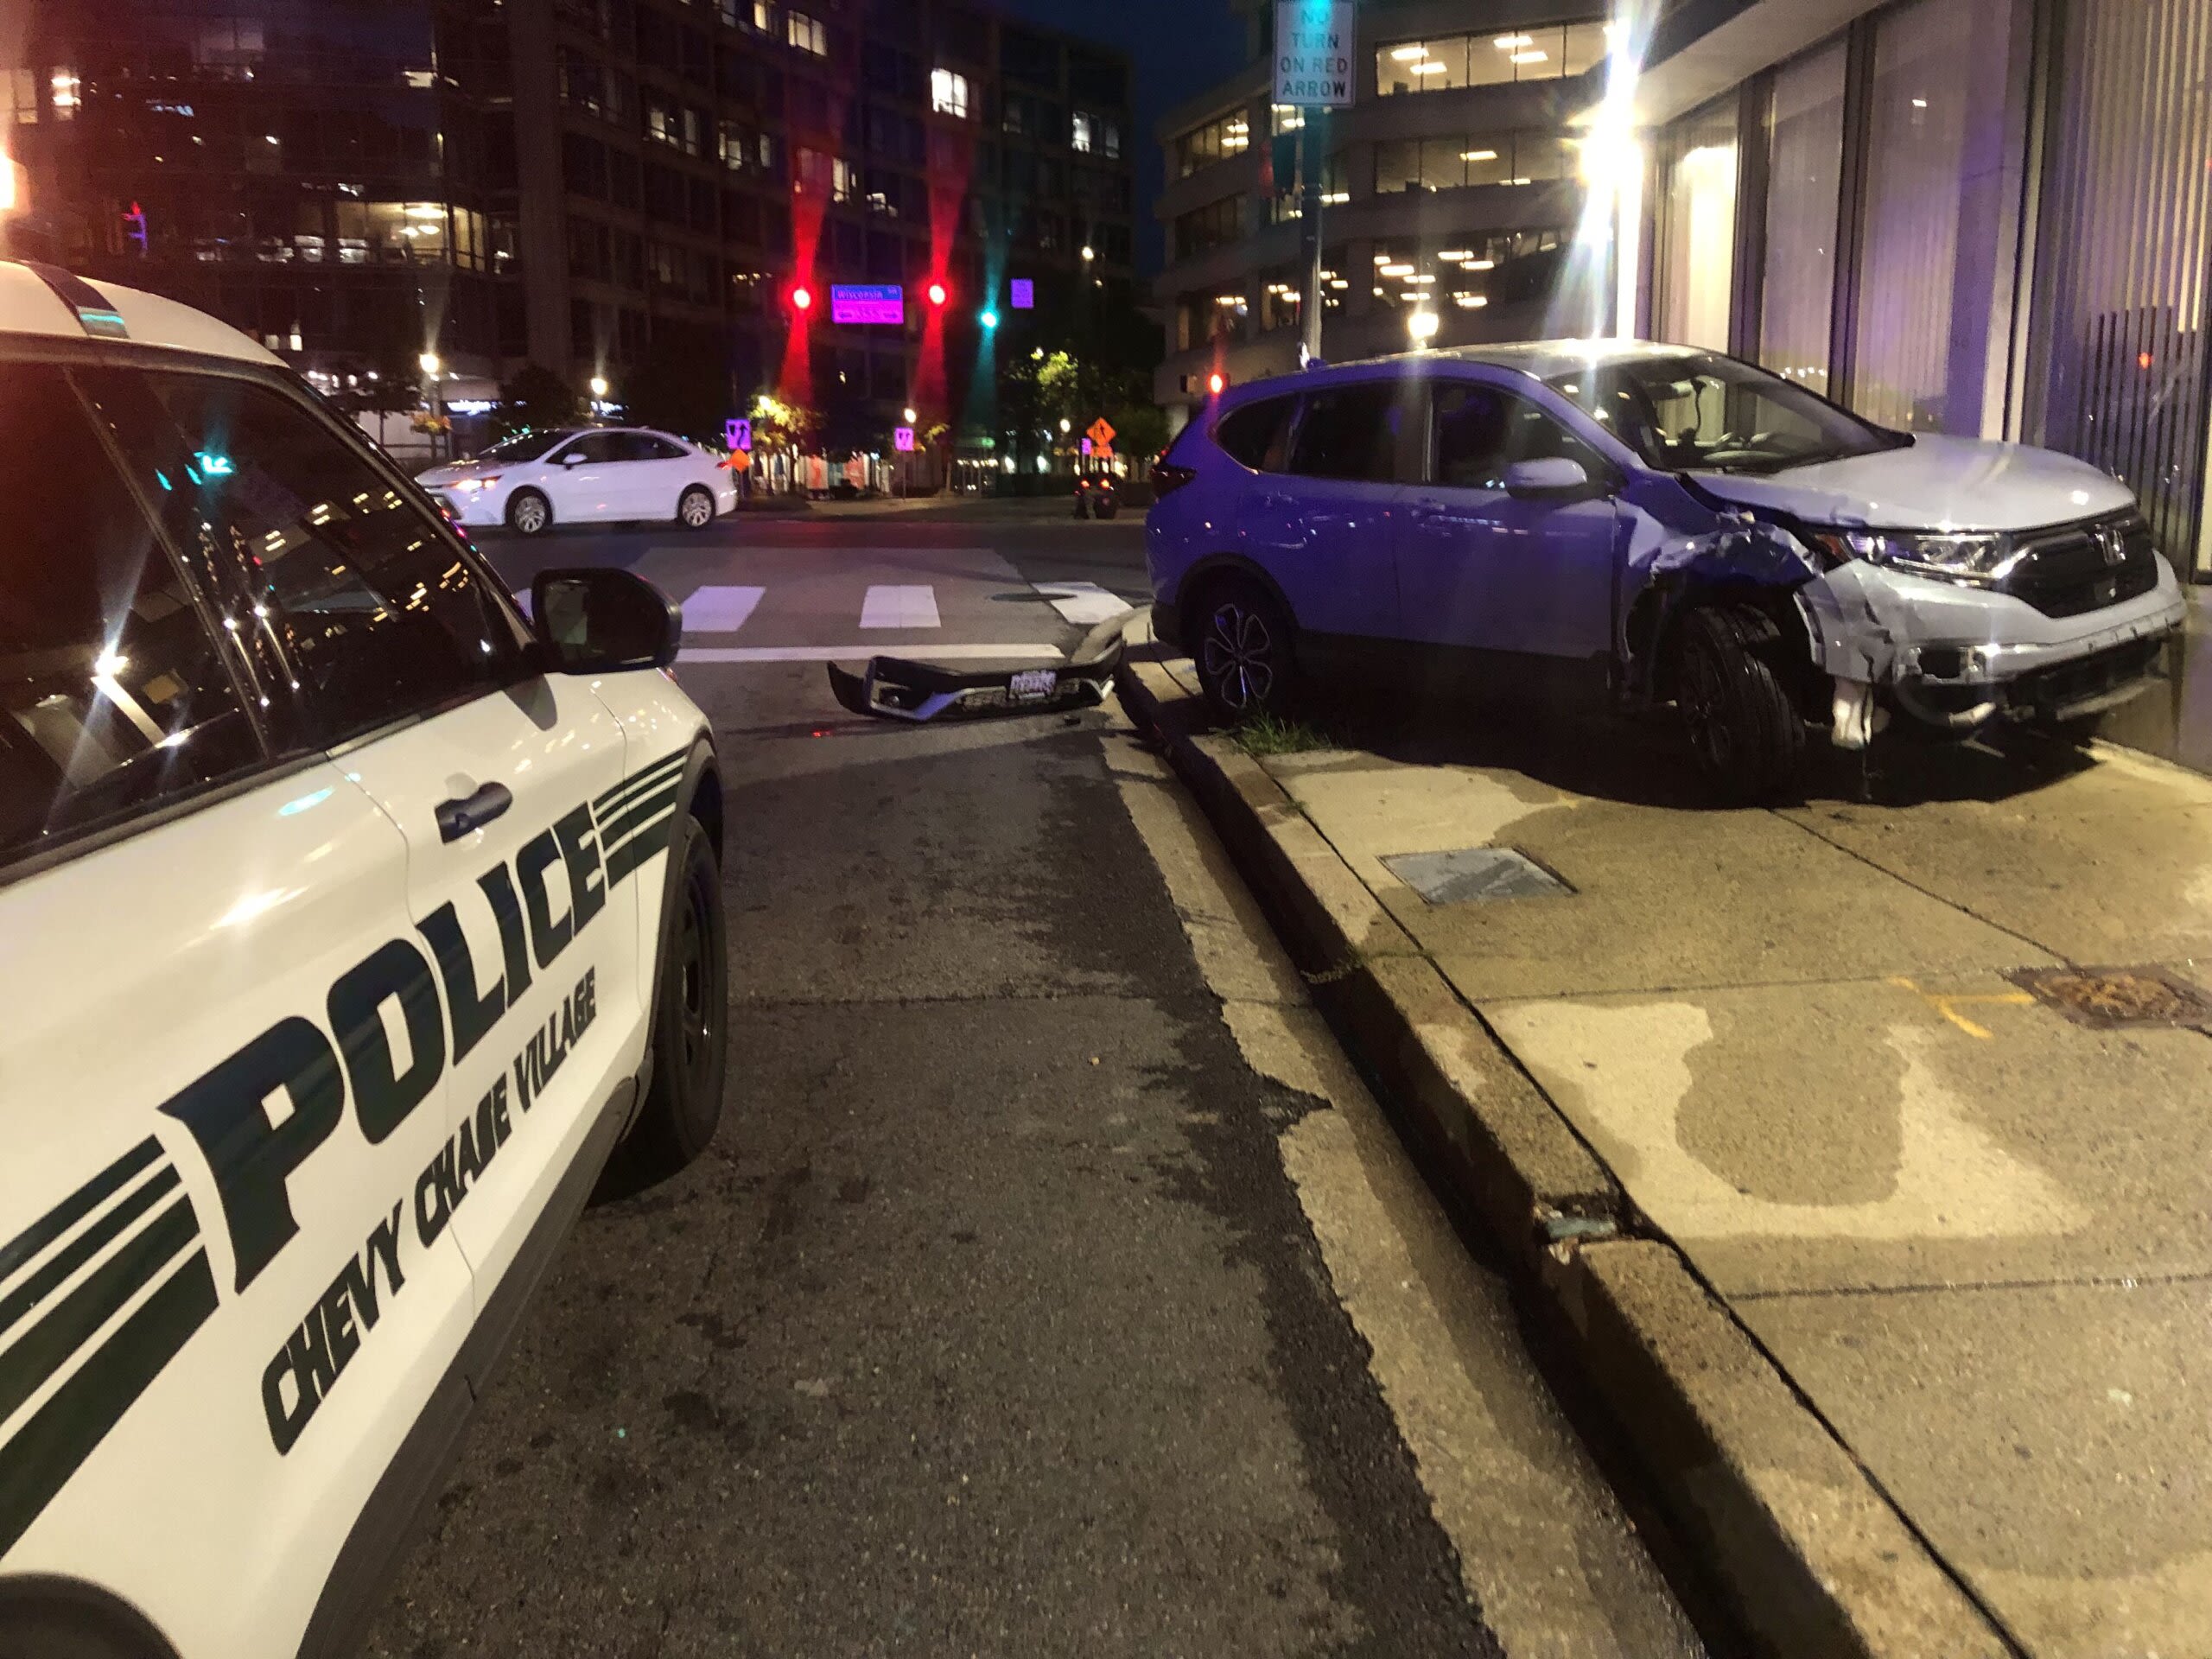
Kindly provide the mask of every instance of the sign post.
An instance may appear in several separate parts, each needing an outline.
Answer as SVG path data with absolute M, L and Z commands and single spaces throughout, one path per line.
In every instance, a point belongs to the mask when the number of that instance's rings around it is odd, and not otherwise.
M 1320 354 L 1323 303 L 1323 176 L 1326 158 L 1325 111 L 1352 105 L 1356 100 L 1357 23 L 1353 0 L 1277 0 L 1275 16 L 1276 57 L 1274 103 L 1300 109 L 1304 118 L 1298 130 L 1298 168 L 1300 200 L 1300 241 L 1306 271 L 1301 311 L 1301 363 L 1317 360 Z

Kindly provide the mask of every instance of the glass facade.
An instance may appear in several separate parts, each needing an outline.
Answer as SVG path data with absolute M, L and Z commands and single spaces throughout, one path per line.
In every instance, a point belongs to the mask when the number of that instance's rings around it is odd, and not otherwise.
M 2021 112 L 2008 107 L 2006 65 L 2015 22 L 2016 0 L 1919 0 L 1878 19 L 1874 43 L 1852 399 L 1861 414 L 1901 429 L 1979 434 L 1984 425 L 2000 260 L 2009 274 L 2014 250 L 1999 245 L 2007 190 L 2019 186 L 2009 154 L 2018 142 Z
M 2080 455 L 2126 481 L 2139 494 L 2162 552 L 2182 570 L 2212 578 L 2212 0 L 1894 0 L 1649 137 L 1644 332 L 1744 355 L 1898 429 L 2016 438 Z
M 1758 359 L 1763 365 L 1824 394 L 1828 391 L 1843 154 L 1847 51 L 1840 41 L 1779 71 L 1775 77 L 1766 124 L 1769 175 Z
M 2200 0 L 2138 0 L 2137 3 L 2069 8 L 2054 96 L 2030 340 L 2026 432 L 2031 440 L 2078 454 L 2121 477 L 2138 492 L 2162 550 L 2183 568 L 2212 575 L 2204 526 L 2207 342 L 2204 308 L 2212 251 L 2212 16 Z
M 1730 342 L 1738 163 L 1738 101 L 1731 96 L 1669 129 L 1662 143 L 1658 241 L 1655 249 L 1655 314 L 1662 339 L 1726 351 Z

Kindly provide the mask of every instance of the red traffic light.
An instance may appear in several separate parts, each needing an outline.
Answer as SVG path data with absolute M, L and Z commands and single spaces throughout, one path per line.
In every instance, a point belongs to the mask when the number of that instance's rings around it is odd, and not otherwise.
M 932 281 L 925 289 L 926 298 L 932 308 L 943 308 L 947 302 L 950 296 L 946 285 L 942 281 Z
M 803 284 L 793 287 L 789 296 L 791 307 L 796 311 L 804 313 L 811 309 L 815 299 L 810 289 Z
M 1219 372 L 1215 372 L 1210 376 L 1208 384 L 1210 393 L 1214 396 L 1219 396 L 1226 388 L 1227 383 L 1226 377 Z

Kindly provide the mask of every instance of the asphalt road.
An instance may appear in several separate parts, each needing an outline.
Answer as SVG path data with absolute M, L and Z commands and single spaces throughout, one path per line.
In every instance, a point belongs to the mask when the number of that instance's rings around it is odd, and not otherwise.
M 1528 1359 L 1501 1288 L 1465 1255 L 1177 788 L 1113 709 L 936 729 L 855 721 L 831 699 L 820 659 L 878 651 L 1047 659 L 1143 581 L 1138 525 L 937 523 L 902 518 L 670 528 L 488 547 L 511 581 L 550 564 L 620 563 L 659 581 L 694 613 L 678 677 L 715 719 L 728 773 L 734 1061 L 724 1127 L 707 1156 L 676 1181 L 588 1212 L 486 1400 L 456 1473 L 367 1643 L 377 1656 L 515 1655 L 1675 1655 L 1699 1651 L 1677 1606 Z

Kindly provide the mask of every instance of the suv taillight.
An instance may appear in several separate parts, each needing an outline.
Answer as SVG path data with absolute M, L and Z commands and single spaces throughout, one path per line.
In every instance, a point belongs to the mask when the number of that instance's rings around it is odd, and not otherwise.
M 1163 499 L 1175 490 L 1192 481 L 1196 477 L 1195 468 L 1162 460 L 1155 463 L 1150 474 L 1150 480 L 1156 499 Z

